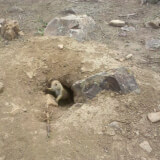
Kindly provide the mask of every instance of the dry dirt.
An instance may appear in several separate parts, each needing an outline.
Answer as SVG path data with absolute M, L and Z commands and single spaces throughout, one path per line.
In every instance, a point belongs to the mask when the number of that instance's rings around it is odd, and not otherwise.
M 160 15 L 160 5 L 148 5 L 140 6 L 139 2 L 134 0 L 113 0 L 97 2 L 80 1 L 62 0 L 0 0 L 0 18 L 11 18 L 19 21 L 20 27 L 26 35 L 16 40 L 7 42 L 2 39 L 0 41 L 0 80 L 4 85 L 4 91 L 0 95 L 0 160 L 87 160 L 160 160 L 160 123 L 151 123 L 147 118 L 147 114 L 154 111 L 160 111 L 160 63 L 154 60 L 160 58 L 159 51 L 150 51 L 146 49 L 144 43 L 148 38 L 159 38 L 159 30 L 144 27 L 143 23 Z M 141 90 L 140 94 L 133 93 L 126 95 L 113 94 L 111 91 L 103 91 L 93 99 L 83 104 L 75 104 L 55 108 L 51 125 L 51 137 L 47 139 L 46 124 L 38 117 L 43 110 L 46 101 L 44 91 L 51 79 L 58 79 L 64 84 L 69 87 L 76 81 L 84 78 L 101 71 L 106 71 L 120 66 L 124 66 L 128 68 L 133 72 Z M 62 16 L 62 11 L 71 7 L 75 10 L 77 14 L 86 14 L 92 17 L 96 21 L 97 25 L 96 31 L 88 37 L 89 42 L 79 43 L 72 39 L 65 37 L 46 37 L 36 34 L 39 29 L 43 30 L 44 23 L 47 22 L 56 16 Z M 126 37 L 119 37 L 120 29 L 112 27 L 106 23 L 113 19 L 121 19 L 126 21 L 137 29 L 133 32 L 128 32 Z M 142 149 L 140 145 L 143 141 L 148 141 L 152 149 L 150 153 Z M 133 54 L 133 58 L 122 62 L 117 60 L 131 53 Z M 119 15 L 125 15 L 135 13 L 135 16 L 125 17 L 119 17 Z M 58 48 L 58 44 L 64 44 L 64 49 Z M 21 7 L 19 10 L 13 10 L 13 6 Z

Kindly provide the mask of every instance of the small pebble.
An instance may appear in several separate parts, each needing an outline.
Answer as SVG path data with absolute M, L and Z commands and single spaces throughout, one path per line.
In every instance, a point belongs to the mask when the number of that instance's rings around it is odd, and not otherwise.
M 59 44 L 58 47 L 59 49 L 63 49 L 64 48 L 63 44 Z
M 125 57 L 127 60 L 132 58 L 133 56 L 133 54 L 129 54 Z
M 149 153 L 152 152 L 152 149 L 148 141 L 145 141 L 141 143 L 140 146 L 141 148 Z
M 148 114 L 148 119 L 152 122 L 154 122 L 152 123 L 160 121 L 160 112 L 153 112 Z
M 23 112 L 27 112 L 27 109 L 25 108 L 24 107 Z
M 126 59 L 123 58 L 120 58 L 119 61 L 122 62 Z
M 124 21 L 120 20 L 112 20 L 112 22 L 111 20 L 109 24 L 112 26 L 118 27 L 122 27 L 125 26 L 126 23 Z

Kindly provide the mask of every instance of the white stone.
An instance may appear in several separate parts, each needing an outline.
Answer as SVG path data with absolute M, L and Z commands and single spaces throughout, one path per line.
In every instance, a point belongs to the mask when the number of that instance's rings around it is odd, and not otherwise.
M 152 149 L 148 141 L 143 141 L 140 145 L 141 148 L 149 153 L 152 152 Z
M 160 112 L 152 112 L 154 113 L 149 113 L 148 115 L 148 119 L 152 122 L 156 122 L 160 121 Z
M 128 54 L 125 58 L 127 59 L 131 59 L 133 56 L 133 54 Z
M 58 47 L 59 49 L 63 49 L 64 48 L 63 44 L 59 44 Z
M 125 26 L 126 23 L 124 21 L 120 20 L 112 20 L 112 22 L 111 20 L 109 24 L 112 26 L 118 27 L 122 27 Z

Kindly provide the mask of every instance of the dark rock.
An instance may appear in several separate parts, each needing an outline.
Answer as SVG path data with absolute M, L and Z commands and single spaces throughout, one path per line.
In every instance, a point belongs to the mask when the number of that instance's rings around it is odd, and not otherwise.
M 2 93 L 4 89 L 4 85 L 1 81 L 0 83 L 0 93 Z
M 155 4 L 159 2 L 160 0 L 147 0 L 148 3 Z
M 44 34 L 48 36 L 67 36 L 72 37 L 79 41 L 82 41 L 87 39 L 89 33 L 93 31 L 94 29 L 95 23 L 93 19 L 92 18 L 85 15 L 74 15 L 72 14 L 65 17 L 57 18 L 56 18 L 50 21 L 47 26 L 45 30 Z
M 67 9 L 61 12 L 62 15 L 67 15 L 72 14 L 76 15 L 76 11 L 72 8 L 68 8 L 70 9 Z
M 77 102 L 84 102 L 85 100 L 94 98 L 100 91 L 105 90 L 111 90 L 122 93 L 122 94 L 126 94 L 135 90 L 138 90 L 138 86 L 135 80 L 133 75 L 126 69 L 122 67 L 111 71 L 109 72 L 102 72 L 85 79 L 76 82 L 72 85 L 72 89 L 74 93 L 74 101 Z
M 147 25 L 155 29 L 156 29 L 160 28 L 160 19 L 158 18 L 155 19 L 147 23 Z

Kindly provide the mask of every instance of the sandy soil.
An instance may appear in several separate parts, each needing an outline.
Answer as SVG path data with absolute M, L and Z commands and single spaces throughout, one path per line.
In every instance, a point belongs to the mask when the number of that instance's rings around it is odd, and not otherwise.
M 143 23 L 158 16 L 160 6 L 156 5 L 148 5 L 140 6 L 138 1 L 117 0 L 96 2 L 92 1 L 90 2 L 78 1 L 80 2 L 56 0 L 58 1 L 44 0 L 0 0 L 0 7 L 1 9 L 0 18 L 11 18 L 19 21 L 21 29 L 25 32 L 25 36 L 10 42 L 0 39 L 0 80 L 4 85 L 4 92 L 0 94 L 0 160 L 69 160 L 160 160 L 160 155 L 159 151 L 160 143 L 160 132 L 159 123 L 151 123 L 147 118 L 147 114 L 154 111 L 160 111 L 160 67 L 156 60 L 160 57 L 159 51 L 150 51 L 145 48 L 145 40 L 159 37 L 159 30 L 144 27 Z M 140 94 L 133 93 L 126 95 L 113 94 L 111 91 L 103 91 L 93 99 L 83 104 L 75 104 L 54 108 L 53 118 L 51 122 L 51 137 L 47 139 L 46 124 L 39 117 L 43 111 L 46 102 L 44 90 L 47 86 L 50 79 L 58 79 L 64 84 L 69 87 L 76 81 L 84 78 L 101 71 L 106 71 L 120 66 L 124 66 L 128 68 L 133 72 L 141 90 Z M 37 34 L 38 29 L 43 29 L 44 24 L 56 16 L 62 16 L 62 11 L 69 8 L 73 8 L 77 14 L 86 14 L 94 18 L 97 24 L 95 32 L 88 37 L 89 42 L 79 43 L 72 39 L 65 37 L 44 37 Z M 120 37 L 121 29 L 112 27 L 107 24 L 111 19 L 121 19 L 126 21 L 137 30 L 133 32 L 127 32 L 127 37 Z M 149 142 L 152 151 L 148 152 L 141 148 L 140 144 L 145 141 Z M 124 57 L 130 53 L 134 54 L 132 59 L 121 62 L 118 60 Z M 20 7 L 23 11 L 17 10 L 13 10 L 12 6 Z M 63 50 L 58 48 L 58 44 L 64 44 Z M 136 13 L 134 16 L 126 17 L 126 14 Z

